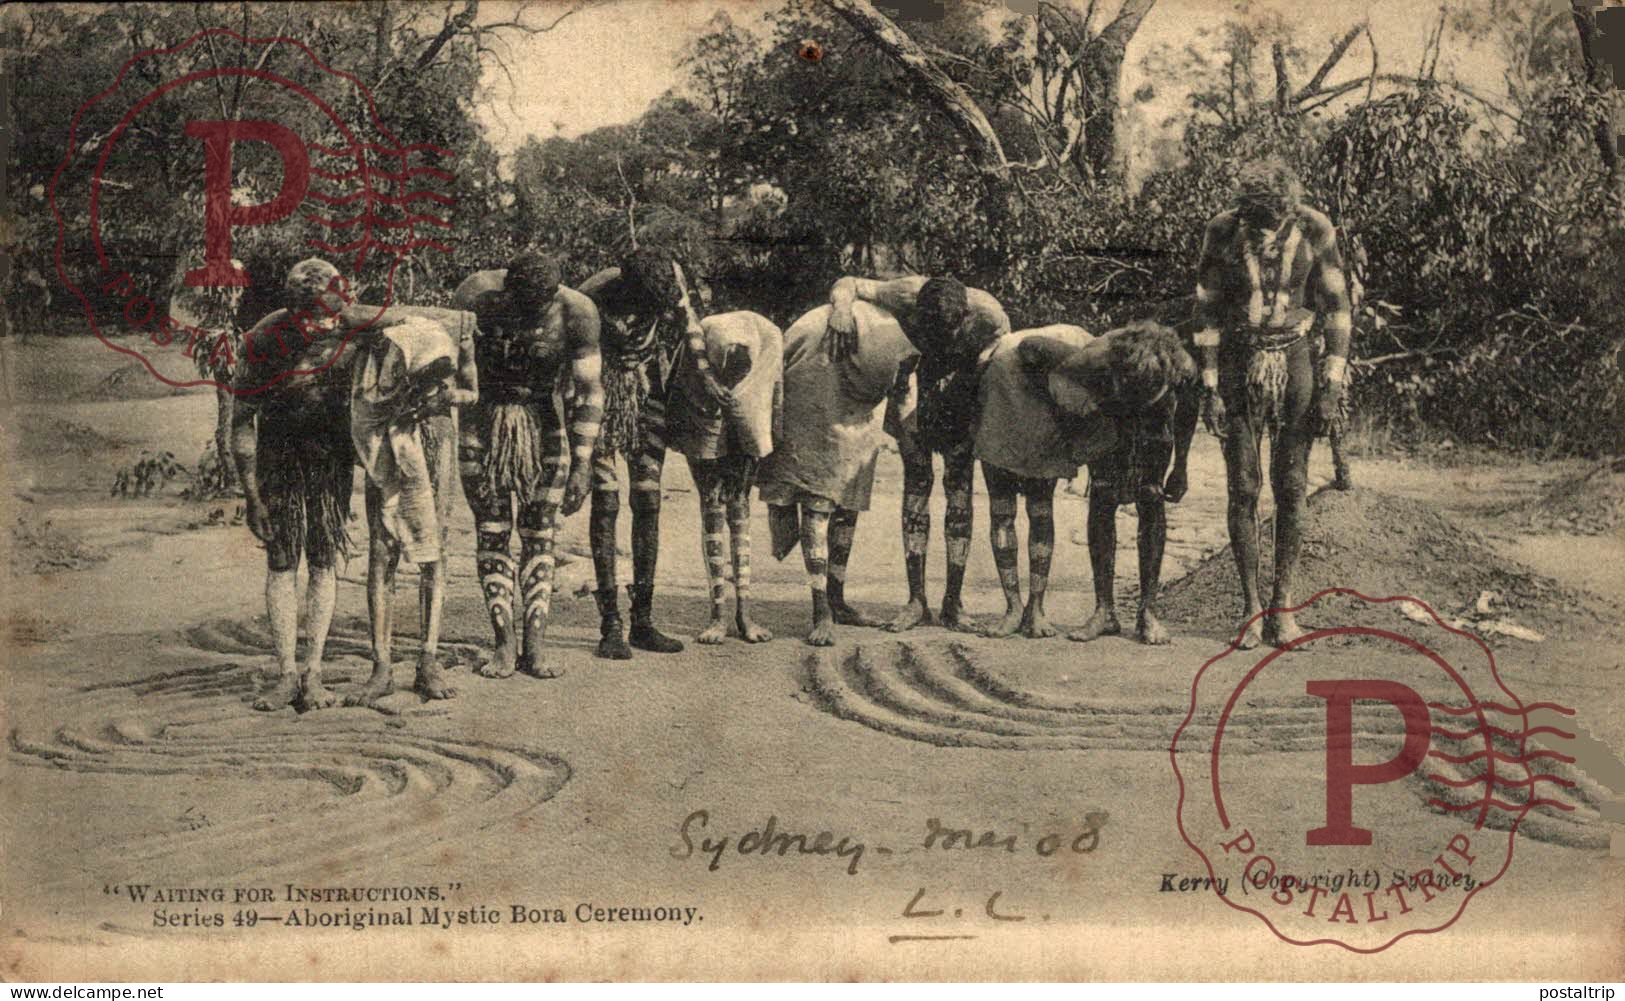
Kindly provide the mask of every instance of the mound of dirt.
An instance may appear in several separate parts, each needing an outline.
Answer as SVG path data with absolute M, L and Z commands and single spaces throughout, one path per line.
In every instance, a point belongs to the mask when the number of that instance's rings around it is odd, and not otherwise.
M 1530 529 L 1564 532 L 1581 535 L 1600 535 L 1613 532 L 1620 526 L 1625 514 L 1625 463 L 1617 460 L 1597 465 L 1583 473 L 1561 479 L 1552 485 L 1541 498 L 1508 513 L 1516 526 Z
M 1322 490 L 1309 498 L 1297 592 L 1301 600 L 1326 587 L 1349 587 L 1373 598 L 1407 594 L 1427 602 L 1447 618 L 1492 591 L 1499 612 L 1520 624 L 1555 634 L 1582 621 L 1612 621 L 1618 614 L 1602 597 L 1570 589 L 1496 553 L 1478 533 L 1462 528 L 1428 503 L 1365 489 L 1348 491 Z M 1204 560 L 1189 574 L 1167 586 L 1161 605 L 1165 618 L 1181 627 L 1224 635 L 1235 629 L 1240 606 L 1238 575 L 1228 548 Z M 1267 601 L 1273 573 L 1273 519 L 1261 522 L 1261 590 Z

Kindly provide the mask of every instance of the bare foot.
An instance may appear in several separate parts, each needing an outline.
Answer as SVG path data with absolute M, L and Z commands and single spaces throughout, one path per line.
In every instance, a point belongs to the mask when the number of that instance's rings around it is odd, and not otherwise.
M 994 638 L 1003 638 L 1013 636 L 1021 629 L 1025 615 L 1024 609 L 1018 606 L 1007 609 L 1006 613 L 994 624 L 983 629 L 982 634 L 987 637 Z
M 1037 639 L 1053 637 L 1059 632 L 1049 623 L 1045 614 L 1041 609 L 1035 610 L 1030 608 L 1023 614 L 1020 631 L 1024 637 Z
M 979 632 L 978 628 L 966 614 L 962 603 L 956 600 L 951 602 L 945 599 L 939 617 L 939 622 L 943 627 L 952 631 L 971 633 Z
M 1294 615 L 1288 611 L 1269 615 L 1264 621 L 1264 640 L 1275 647 L 1283 647 L 1304 636 L 1305 632 L 1297 623 Z
M 835 637 L 834 622 L 829 620 L 816 621 L 806 637 L 805 642 L 809 645 L 817 647 L 826 647 L 834 645 Z
M 455 698 L 458 692 L 450 683 L 439 663 L 437 658 L 423 657 L 418 663 L 414 685 L 414 691 L 427 700 L 441 700 Z
M 1142 609 L 1139 613 L 1136 631 L 1136 638 L 1142 643 L 1148 645 L 1166 645 L 1171 643 L 1171 636 L 1165 627 L 1150 609 Z
M 529 654 L 521 658 L 516 669 L 520 673 L 539 680 L 551 680 L 560 678 L 564 675 L 564 671 L 535 654 Z
M 254 709 L 261 712 L 275 711 L 292 705 L 299 692 L 300 687 L 298 675 L 290 673 L 281 675 L 275 684 L 257 697 L 254 703 Z
M 871 617 L 843 601 L 839 602 L 831 601 L 831 608 L 833 620 L 836 624 L 870 628 L 879 627 L 883 625 L 882 621 Z
M 347 706 L 369 706 L 392 692 L 393 688 L 390 665 L 375 663 L 372 674 L 362 688 L 346 697 L 343 703 Z
M 1079 642 L 1086 642 L 1104 636 L 1121 634 L 1121 626 L 1114 607 L 1098 607 L 1083 626 L 1069 634 L 1068 639 Z
M 1187 472 L 1183 469 L 1179 469 L 1169 475 L 1164 487 L 1164 495 L 1168 503 L 1178 504 L 1188 492 L 1188 483 Z
M 747 643 L 758 643 L 770 641 L 772 637 L 771 631 L 757 624 L 746 613 L 740 612 L 736 618 L 736 623 L 740 637 Z
M 1238 644 L 1238 648 L 1244 650 L 1254 649 L 1262 643 L 1262 627 L 1255 617 L 1257 612 L 1248 612 L 1245 621 L 1251 622 Z
M 907 631 L 919 625 L 926 625 L 931 624 L 932 620 L 931 614 L 923 599 L 911 599 L 899 614 L 884 627 L 887 631 L 895 633 Z
M 474 670 L 479 676 L 490 678 L 507 678 L 515 672 L 516 666 L 515 652 L 512 643 L 499 643 Z
M 301 713 L 329 708 L 339 705 L 341 701 L 338 695 L 325 687 L 318 676 L 313 672 L 304 679 L 301 692 L 295 707 Z
M 703 645 L 714 645 L 721 644 L 727 636 L 727 627 L 725 621 L 719 617 L 713 617 L 705 629 L 700 632 L 695 638 L 696 642 Z

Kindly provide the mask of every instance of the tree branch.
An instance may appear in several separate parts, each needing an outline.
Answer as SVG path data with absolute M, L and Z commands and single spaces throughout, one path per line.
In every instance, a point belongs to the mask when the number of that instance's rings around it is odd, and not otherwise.
M 1621 81 L 1610 81 L 1608 71 L 1597 51 L 1596 43 L 1597 31 L 1596 8 L 1591 0 L 1571 0 L 1573 18 L 1579 38 L 1586 80 L 1589 87 L 1599 95 L 1599 101 L 1610 102 L 1617 100 L 1615 89 Z M 1625 180 L 1613 130 L 1613 116 L 1607 112 L 1605 103 L 1605 110 L 1594 129 L 1594 138 L 1603 162 L 1616 184 Z
M 1437 355 L 1457 353 L 1457 349 L 1452 347 L 1446 347 L 1430 350 L 1411 350 L 1398 352 L 1367 358 L 1350 359 L 1348 364 L 1358 367 L 1369 367 L 1391 362 L 1416 358 L 1423 358 Z
M 1316 95 L 1327 77 L 1341 60 L 1355 39 L 1363 32 L 1369 33 L 1369 22 L 1352 27 L 1334 43 L 1326 58 L 1301 90 L 1295 95 L 1294 100 L 1299 102 Z
M 1379 53 L 1368 21 L 1363 28 L 1371 51 L 1372 63 L 1366 98 L 1366 103 L 1370 103 L 1373 99 L 1375 85 L 1377 81 L 1379 70 Z
M 1275 75 L 1276 89 L 1276 110 L 1278 114 L 1285 115 L 1289 109 L 1291 94 L 1284 48 L 1281 42 L 1277 39 L 1272 45 L 1272 57 Z
M 1140 24 L 1154 5 L 1155 0 L 1124 0 L 1123 5 L 1117 17 L 1100 31 L 1096 41 L 1124 48 L 1137 30 Z
M 421 70 L 427 67 L 447 43 L 459 33 L 467 30 L 472 24 L 478 12 L 478 0 L 466 0 L 463 10 L 454 16 L 448 15 L 441 29 L 415 60 L 414 69 Z
M 984 176 L 1003 184 L 1009 181 L 1009 166 L 998 138 L 982 110 L 962 87 L 935 65 L 921 47 L 867 0 L 822 0 L 828 7 L 895 62 L 908 76 L 924 86 L 931 99 L 968 142 L 970 158 Z M 1150 0 L 1133 0 L 1148 5 Z

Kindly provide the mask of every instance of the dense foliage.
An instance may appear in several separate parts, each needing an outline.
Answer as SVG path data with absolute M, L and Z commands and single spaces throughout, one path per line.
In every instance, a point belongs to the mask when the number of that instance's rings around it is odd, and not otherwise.
M 413 68 L 453 13 L 385 4 L 217 8 L 216 15 L 279 22 L 287 9 L 336 65 L 370 66 L 382 112 L 409 141 L 435 141 L 460 150 L 454 254 L 414 256 L 402 290 L 419 301 L 441 301 L 464 273 L 500 263 L 519 241 L 539 241 L 566 255 L 568 280 L 579 280 L 635 244 L 670 245 L 706 275 L 716 308 L 753 308 L 786 323 L 823 296 L 840 273 L 951 272 L 1000 296 L 1019 325 L 1066 320 L 1092 326 L 1149 314 L 1173 321 L 1186 313 L 1203 221 L 1224 206 L 1239 161 L 1271 150 L 1298 164 L 1312 202 L 1332 215 L 1366 295 L 1356 334 L 1357 400 L 1363 418 L 1405 433 L 1441 432 L 1501 446 L 1579 455 L 1620 448 L 1624 246 L 1619 199 L 1594 140 L 1605 111 L 1558 0 L 1472 0 L 1454 5 L 1449 22 L 1425 23 L 1432 61 L 1408 76 L 1345 68 L 1337 61 L 1366 43 L 1355 24 L 1329 55 L 1294 37 L 1286 24 L 1240 12 L 1212 44 L 1143 55 L 1153 84 L 1126 96 L 1098 67 L 1118 22 L 1092 23 L 1097 4 L 1044 4 L 1039 18 L 994 13 L 974 2 L 949 6 L 945 20 L 898 24 L 986 114 L 1009 162 L 1009 202 L 995 202 L 953 123 L 918 80 L 844 19 L 814 0 L 789 0 L 761 24 L 743 26 L 719 14 L 678 65 L 682 81 L 634 121 L 573 137 L 528 138 L 505 170 L 475 124 L 484 54 L 477 32 L 455 32 L 426 69 Z M 175 7 L 158 14 L 115 7 L 44 14 L 19 70 L 16 205 L 58 160 L 73 99 L 51 79 L 98 79 L 135 47 L 185 36 L 204 15 Z M 1510 95 L 1495 103 L 1437 75 L 1439 37 L 1447 30 L 1475 38 L 1509 62 Z M 1170 80 L 1191 91 L 1183 111 L 1133 151 L 1120 124 Z M 190 180 L 155 162 L 155 196 L 179 204 Z M 294 248 L 250 248 L 270 270 Z M 822 59 L 802 56 L 804 40 L 817 40 Z

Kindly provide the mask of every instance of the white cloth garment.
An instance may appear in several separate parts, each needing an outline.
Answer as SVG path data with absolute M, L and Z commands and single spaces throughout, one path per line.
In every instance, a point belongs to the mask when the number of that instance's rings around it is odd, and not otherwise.
M 433 472 L 424 442 L 422 422 L 399 420 L 402 409 L 417 395 L 413 389 L 433 380 L 453 387 L 458 359 L 457 344 L 441 324 L 423 317 L 409 317 L 377 331 L 381 340 L 367 349 L 365 357 L 358 360 L 352 384 L 351 433 L 362 466 L 382 496 L 382 524 L 401 544 L 405 560 L 421 564 L 439 560 L 441 532 L 433 492 Z
M 831 501 L 852 511 L 868 510 L 887 400 L 901 367 L 918 354 L 892 314 L 864 301 L 856 303 L 853 312 L 859 334 L 856 355 L 831 362 L 824 346 L 830 306 L 821 306 L 802 316 L 784 333 L 783 392 L 783 439 L 764 461 L 758 475 L 759 494 L 768 504 L 795 504 L 803 494 Z
M 1019 476 L 1043 479 L 1070 479 L 1076 477 L 1079 463 L 1074 432 L 1061 421 L 1062 412 L 1081 417 L 1098 410 L 1098 403 L 1084 386 L 1060 373 L 1046 373 L 1043 379 L 1035 379 L 1020 359 L 1018 348 L 1022 341 L 1033 336 L 1047 337 L 1080 352 L 1097 339 L 1086 330 L 1076 325 L 1058 324 L 1008 333 L 996 341 L 980 380 L 980 408 L 974 432 L 974 453 L 979 459 Z

